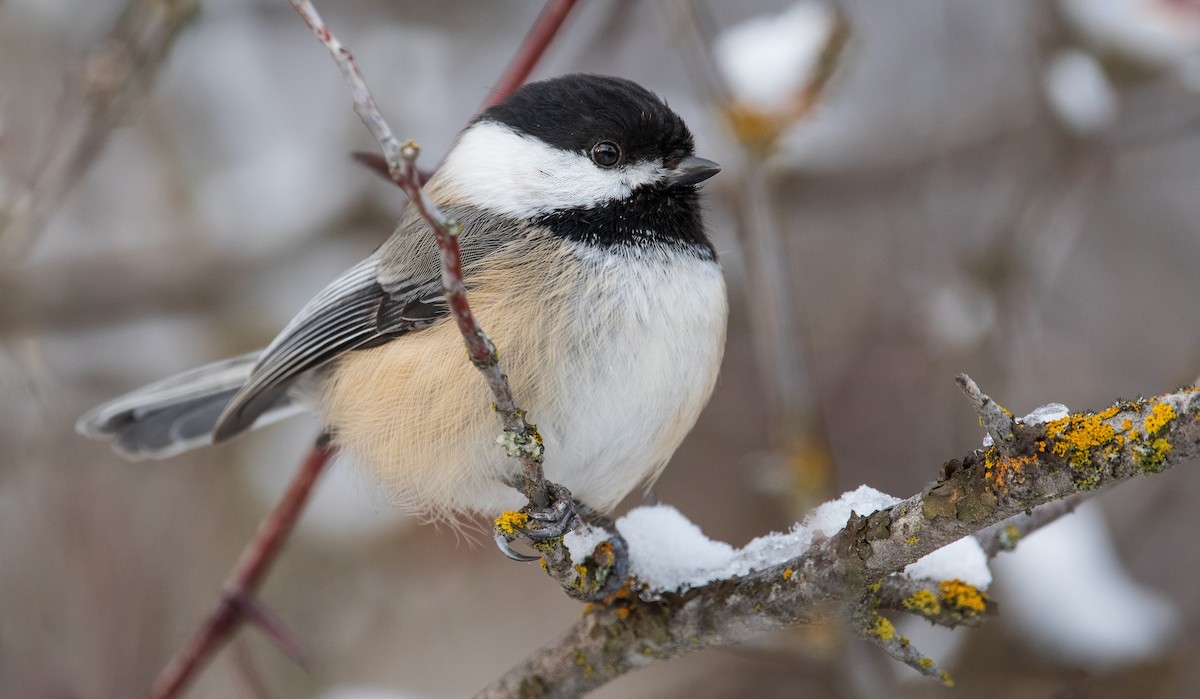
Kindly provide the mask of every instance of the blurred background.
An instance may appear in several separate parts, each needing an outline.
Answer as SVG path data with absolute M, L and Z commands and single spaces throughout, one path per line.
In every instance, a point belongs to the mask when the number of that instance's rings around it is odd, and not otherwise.
M 905 498 L 936 477 L 941 463 L 978 447 L 983 433 L 952 378 L 964 370 L 1018 416 L 1054 400 L 1080 411 L 1195 382 L 1200 362 L 1200 3 L 1193 0 L 850 0 L 834 3 L 586 1 L 575 8 L 533 78 L 580 70 L 626 76 L 660 93 L 697 133 L 698 152 L 726 166 L 705 188 L 709 228 L 724 261 L 733 303 L 726 359 L 714 399 L 655 490 L 713 536 L 738 545 L 801 517 L 814 504 L 863 483 Z M 351 150 L 375 150 L 330 59 L 283 0 L 0 0 L 0 696 L 62 699 L 139 696 L 212 606 L 223 579 L 319 428 L 303 418 L 162 463 L 129 463 L 74 434 L 73 423 L 86 408 L 173 372 L 264 345 L 310 296 L 389 235 L 403 195 L 349 158 Z M 997 620 L 953 633 L 907 622 L 900 628 L 958 679 L 954 691 L 917 677 L 834 624 L 773 635 L 743 647 L 702 653 L 624 676 L 595 697 L 1193 697 L 1200 693 L 1200 507 L 1200 472 L 1186 466 L 1112 490 L 995 561 Z M 581 614 L 537 568 L 506 561 L 482 535 L 420 525 L 395 510 L 363 469 L 341 461 L 329 473 L 261 595 L 311 652 L 312 668 L 297 668 L 257 632 L 243 631 L 197 682 L 188 697 L 436 698 L 470 695 L 558 634 Z M 356 57 L 394 129 L 420 142 L 431 167 L 487 94 L 540 9 L 540 3 L 341 0 L 318 7 Z

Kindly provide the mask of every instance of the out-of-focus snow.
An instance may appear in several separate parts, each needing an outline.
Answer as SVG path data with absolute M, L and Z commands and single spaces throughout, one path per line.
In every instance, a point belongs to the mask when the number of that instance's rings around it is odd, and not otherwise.
M 1067 49 L 1058 52 L 1051 60 L 1043 77 L 1043 87 L 1047 101 L 1056 117 L 1070 131 L 1079 135 L 1093 134 L 1110 126 L 1116 118 L 1118 107 L 1117 95 L 1098 61 L 1090 54 L 1077 49 Z
M 1067 417 L 1070 413 L 1069 408 L 1062 403 L 1050 403 L 1038 407 L 1025 416 L 1016 419 L 1016 422 L 1030 426 L 1044 424 Z M 985 434 L 983 440 L 984 448 L 991 447 L 994 443 L 990 434 Z
M 1114 52 L 1141 62 L 1162 67 L 1175 67 L 1189 55 L 1200 51 L 1200 6 L 1173 0 L 1060 0 L 1064 17 L 1095 46 L 1102 50 Z
M 1105 523 L 1097 505 L 1089 503 L 1078 508 L 1073 516 L 1065 517 L 1022 541 L 1014 552 L 994 560 L 997 581 L 1005 588 L 1003 620 L 1044 652 L 1068 662 L 1097 668 L 1141 660 L 1160 651 L 1178 631 L 1178 610 L 1161 595 L 1132 579 L 1116 556 Z
M 835 15 L 826 5 L 805 0 L 779 14 L 758 16 L 727 28 L 714 40 L 713 51 L 717 65 L 735 99 L 766 111 L 773 111 L 786 107 L 809 82 L 835 25 Z
M 939 580 L 960 580 L 985 591 L 993 581 L 986 554 L 974 536 L 968 536 L 932 552 L 914 563 L 907 566 L 904 572 L 909 578 Z
M 616 527 L 628 545 L 631 569 L 639 580 L 660 591 L 682 590 L 703 585 L 714 580 L 739 576 L 773 566 L 803 554 L 812 542 L 815 533 L 830 537 L 844 527 L 852 513 L 866 515 L 895 504 L 901 500 L 863 485 L 818 508 L 804 521 L 785 533 L 774 533 L 754 539 L 741 549 L 735 549 L 727 543 L 711 540 L 693 523 L 673 507 L 662 505 L 636 508 L 617 521 Z
M 995 325 L 997 314 L 995 301 L 992 294 L 980 285 L 968 279 L 962 279 L 931 289 L 926 304 L 927 325 L 930 333 L 941 343 L 949 347 L 963 349 L 976 346 Z

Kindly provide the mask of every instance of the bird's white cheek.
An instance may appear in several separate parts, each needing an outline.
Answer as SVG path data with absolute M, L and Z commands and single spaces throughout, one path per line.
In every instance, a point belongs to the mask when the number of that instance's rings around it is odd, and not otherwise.
M 654 181 L 662 175 L 661 165 L 645 163 L 608 170 L 597 167 L 586 154 L 561 150 L 533 137 L 516 133 L 508 127 L 493 122 L 480 122 L 465 131 L 445 160 L 433 184 L 450 198 L 466 204 L 519 218 L 527 218 L 563 209 L 592 207 L 627 197 L 637 187 Z

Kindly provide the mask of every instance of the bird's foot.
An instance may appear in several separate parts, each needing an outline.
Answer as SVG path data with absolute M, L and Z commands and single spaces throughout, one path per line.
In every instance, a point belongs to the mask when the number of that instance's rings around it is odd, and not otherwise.
M 533 556 L 516 552 L 510 545 L 517 540 L 535 549 L 544 548 L 579 526 L 581 522 L 575 502 L 566 488 L 550 483 L 550 503 L 544 509 L 528 505 L 516 512 L 506 512 L 495 520 L 495 540 L 502 553 L 510 559 L 525 562 L 539 560 L 541 556 Z

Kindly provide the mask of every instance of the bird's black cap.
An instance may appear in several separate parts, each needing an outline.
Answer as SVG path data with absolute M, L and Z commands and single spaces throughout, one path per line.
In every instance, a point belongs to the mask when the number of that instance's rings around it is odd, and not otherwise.
M 627 163 L 662 158 L 669 169 L 681 160 L 694 153 L 693 137 L 683 120 L 652 92 L 631 81 L 614 77 L 585 74 L 571 74 L 525 85 L 503 102 L 485 111 L 478 119 L 499 122 L 563 150 L 586 153 L 598 142 L 608 140 L 620 144 Z

